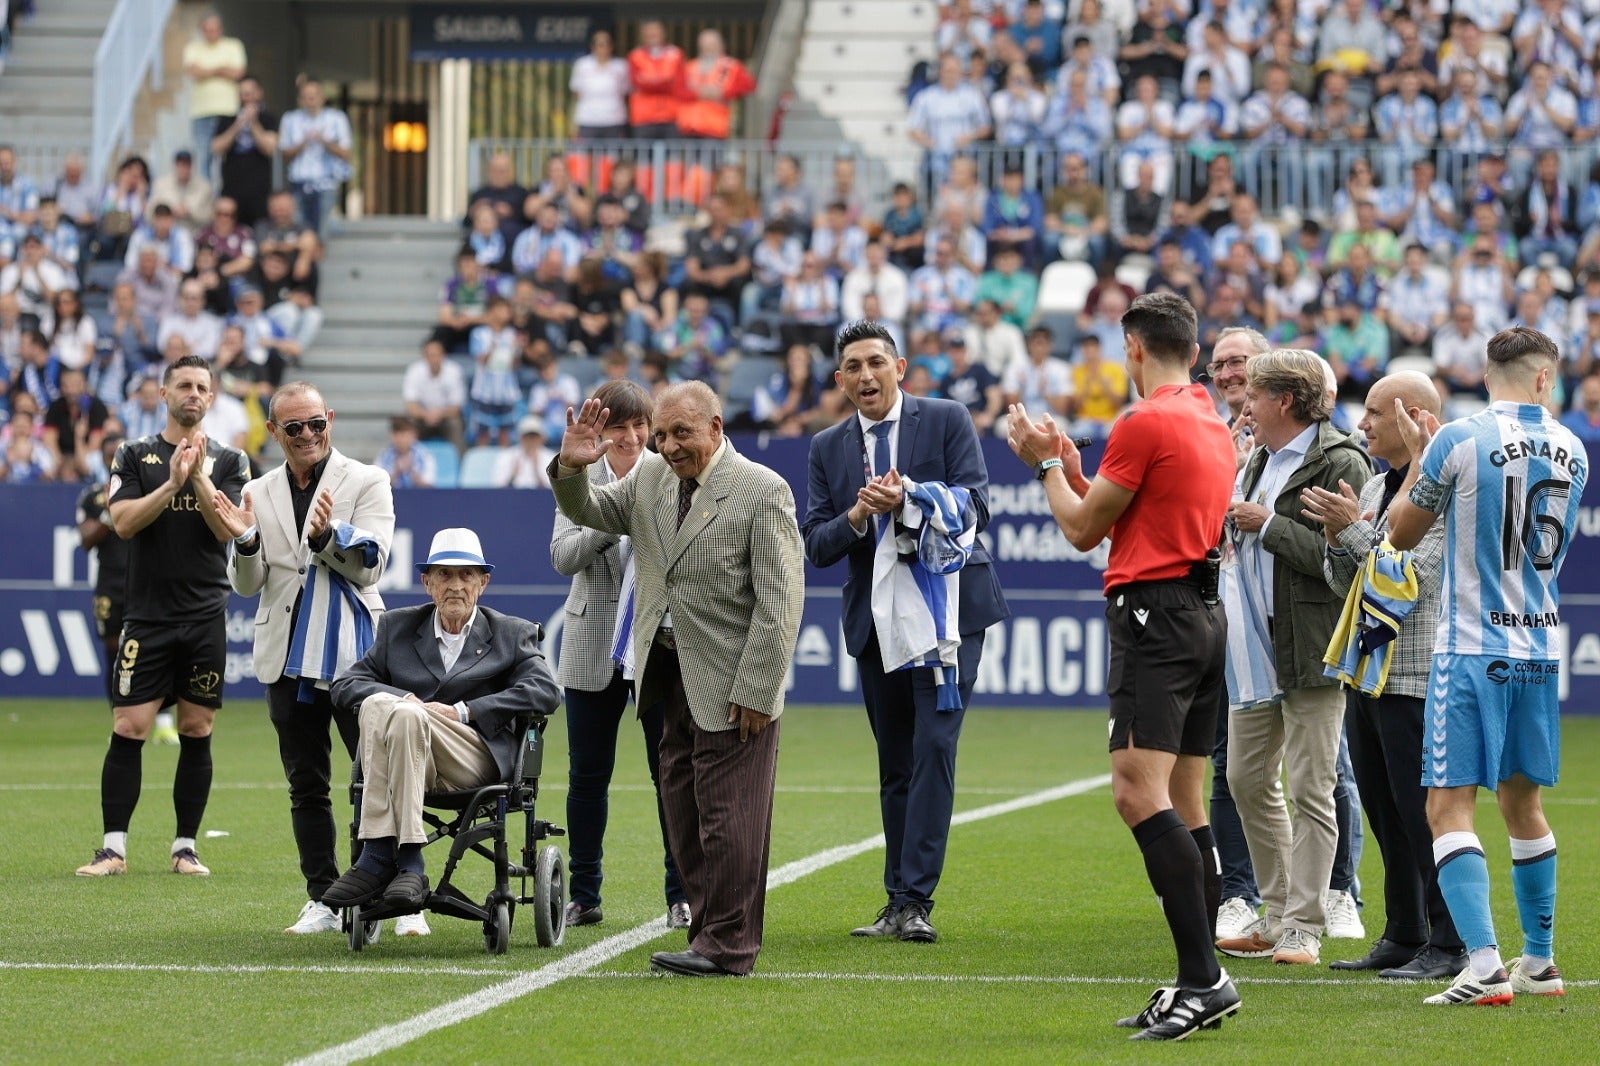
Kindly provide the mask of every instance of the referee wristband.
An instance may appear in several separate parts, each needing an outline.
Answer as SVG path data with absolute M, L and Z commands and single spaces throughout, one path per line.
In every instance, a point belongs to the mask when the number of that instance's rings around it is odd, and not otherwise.
M 1062 459 L 1053 457 L 1041 461 L 1035 468 L 1036 476 L 1042 482 L 1049 470 L 1063 467 Z

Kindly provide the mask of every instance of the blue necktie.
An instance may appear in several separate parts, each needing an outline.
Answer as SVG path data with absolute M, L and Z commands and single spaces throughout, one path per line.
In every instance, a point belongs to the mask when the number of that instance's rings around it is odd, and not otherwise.
M 871 432 L 875 438 L 873 461 L 873 473 L 875 477 L 882 477 L 891 469 L 891 461 L 889 435 L 894 425 L 894 420 L 885 420 L 872 427 Z M 889 516 L 880 514 L 877 518 L 877 537 L 881 538 L 889 523 Z

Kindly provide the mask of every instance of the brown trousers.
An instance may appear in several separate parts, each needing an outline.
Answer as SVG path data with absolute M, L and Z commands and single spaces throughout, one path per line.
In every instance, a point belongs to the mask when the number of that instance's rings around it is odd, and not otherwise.
M 670 848 L 678 867 L 692 913 L 688 946 L 733 973 L 750 973 L 761 946 L 780 720 L 743 743 L 737 728 L 712 732 L 696 727 L 688 706 L 676 652 L 653 644 L 647 669 L 653 676 L 668 678 L 660 756 L 660 791 Z

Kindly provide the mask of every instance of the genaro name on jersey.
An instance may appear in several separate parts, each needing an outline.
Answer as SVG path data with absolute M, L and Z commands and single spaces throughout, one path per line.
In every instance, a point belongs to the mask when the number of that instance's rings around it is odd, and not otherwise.
M 1412 501 L 1434 512 L 1449 511 L 1436 653 L 1503 656 L 1515 660 L 1554 660 L 1557 656 L 1556 630 L 1560 619 L 1556 580 L 1576 522 L 1589 462 L 1582 442 L 1538 405 L 1497 402 L 1482 412 L 1443 426 L 1424 455 Z

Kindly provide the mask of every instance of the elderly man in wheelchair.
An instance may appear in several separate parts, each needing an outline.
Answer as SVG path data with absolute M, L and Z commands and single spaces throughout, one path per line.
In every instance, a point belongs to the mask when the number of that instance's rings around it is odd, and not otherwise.
M 353 950 L 372 937 L 378 919 L 427 910 L 483 921 L 490 951 L 504 952 L 514 903 L 527 902 L 508 891 L 508 876 L 534 876 L 542 898 L 565 887 L 556 849 L 534 857 L 534 841 L 562 830 L 533 818 L 532 801 L 536 792 L 537 754 L 544 722 L 562 698 L 539 646 L 542 634 L 538 625 L 478 605 L 493 568 L 484 558 L 478 536 L 468 529 L 446 529 L 435 535 L 428 558 L 417 566 L 432 604 L 391 610 L 380 618 L 371 650 L 332 685 L 334 703 L 360 710 L 359 778 L 351 788 L 359 797 L 359 858 L 323 895 L 328 907 L 343 908 Z M 457 861 L 469 849 L 496 861 L 496 889 L 480 907 L 448 882 Z M 505 822 L 508 807 L 527 814 L 529 838 L 519 866 L 506 860 Z M 446 837 L 455 840 L 441 883 L 431 892 L 423 858 L 423 844 Z M 458 812 L 451 820 L 440 819 L 428 807 L 448 807 Z M 559 940 L 561 900 L 556 898 L 554 935 Z M 540 941 L 546 941 L 549 915 L 541 915 Z

